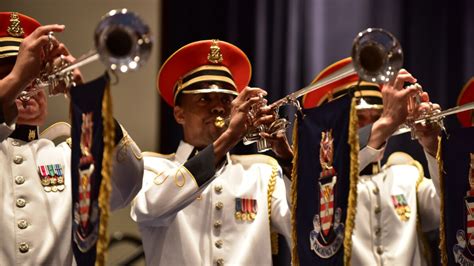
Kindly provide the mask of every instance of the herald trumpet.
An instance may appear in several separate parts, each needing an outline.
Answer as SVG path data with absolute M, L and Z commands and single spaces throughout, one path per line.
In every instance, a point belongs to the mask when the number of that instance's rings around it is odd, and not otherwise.
M 353 64 L 349 64 L 338 71 L 317 82 L 292 93 L 284 97 L 269 105 L 274 111 L 277 116 L 280 107 L 286 105 L 292 105 L 301 110 L 300 104 L 297 99 L 311 92 L 333 83 L 341 79 L 352 75 L 357 74 L 361 80 L 382 84 L 387 83 L 396 77 L 403 64 L 403 52 L 399 41 L 389 32 L 383 29 L 377 28 L 370 28 L 358 33 L 353 42 L 351 55 Z M 261 131 L 272 134 L 280 130 L 286 129 L 289 123 L 285 118 L 278 118 L 268 127 L 262 126 L 250 129 L 244 140 L 244 144 L 250 144 L 257 141 L 257 148 L 260 153 L 271 148 L 265 140 L 259 136 Z
M 409 132 L 413 133 L 413 129 L 415 125 L 419 124 L 424 125 L 433 123 L 437 123 L 443 129 L 443 119 L 447 116 L 471 110 L 474 110 L 474 102 L 465 104 L 441 111 L 429 114 L 425 114 L 411 122 L 403 124 L 397 131 L 392 134 L 392 136 L 403 134 Z
M 28 101 L 30 97 L 42 89 L 47 90 L 50 96 L 62 93 L 56 90 L 60 84 L 68 88 L 75 85 L 72 73 L 73 70 L 95 61 L 100 60 L 104 64 L 112 71 L 118 71 L 123 73 L 137 69 L 143 65 L 148 59 L 151 53 L 152 43 L 151 37 L 148 25 L 143 22 L 138 15 L 126 9 L 114 9 L 105 14 L 95 29 L 94 36 L 95 48 L 77 59 L 73 63 L 69 64 L 62 60 L 57 65 L 53 66 L 47 65 L 40 75 L 33 83 L 33 89 L 27 92 L 23 91 L 18 98 L 23 101 Z M 51 32 L 49 37 L 52 38 Z

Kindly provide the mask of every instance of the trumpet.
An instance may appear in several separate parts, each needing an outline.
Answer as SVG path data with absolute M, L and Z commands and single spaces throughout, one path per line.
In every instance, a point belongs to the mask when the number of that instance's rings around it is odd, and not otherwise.
M 27 101 L 40 90 L 47 90 L 50 96 L 56 95 L 60 93 L 57 89 L 59 85 L 64 85 L 67 89 L 76 85 L 73 79 L 72 71 L 77 68 L 98 60 L 102 61 L 111 71 L 119 71 L 123 73 L 136 69 L 143 65 L 148 59 L 151 53 L 152 43 L 149 28 L 136 14 L 125 9 L 116 9 L 110 11 L 102 17 L 94 32 L 95 49 L 92 50 L 80 57 L 71 64 L 66 63 L 62 56 L 59 64 L 52 66 L 47 64 L 40 74 L 39 78 L 35 79 L 33 83 L 33 89 L 29 91 L 23 91 L 18 98 L 23 101 Z M 47 37 L 52 38 L 52 31 Z
M 403 134 L 408 132 L 412 132 L 412 138 L 415 139 L 417 138 L 413 136 L 414 126 L 418 124 L 425 125 L 435 123 L 439 125 L 443 130 L 444 128 L 443 123 L 443 119 L 447 116 L 467 111 L 474 109 L 474 101 L 466 104 L 441 111 L 433 113 L 427 113 L 423 114 L 419 117 L 410 122 L 408 122 L 399 127 L 397 131 L 392 134 L 392 136 Z
M 400 43 L 391 33 L 383 29 L 377 28 L 370 28 L 358 33 L 353 42 L 351 55 L 353 64 L 349 64 L 335 73 L 317 82 L 292 93 L 284 97 L 269 105 L 274 111 L 277 118 L 270 126 L 266 127 L 262 125 L 256 128 L 251 128 L 244 138 L 244 144 L 249 144 L 257 142 L 257 151 L 262 152 L 271 149 L 269 143 L 258 134 L 261 132 L 266 132 L 270 134 L 286 129 L 289 123 L 286 119 L 278 117 L 279 108 L 285 105 L 292 105 L 301 110 L 300 104 L 297 99 L 306 94 L 333 83 L 343 78 L 356 74 L 363 80 L 381 84 L 386 83 L 396 77 L 403 64 L 403 54 Z M 225 126 L 224 118 L 217 118 L 215 125 Z M 256 110 L 250 110 L 251 115 Z

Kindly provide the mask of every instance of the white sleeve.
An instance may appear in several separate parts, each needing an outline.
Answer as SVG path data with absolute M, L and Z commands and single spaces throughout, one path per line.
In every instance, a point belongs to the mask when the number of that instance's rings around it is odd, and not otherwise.
M 371 163 L 377 161 L 383 157 L 384 149 L 385 151 L 385 146 L 384 146 L 379 149 L 375 149 L 367 145 L 362 149 L 359 152 L 358 159 L 359 157 L 359 171 L 361 171 L 367 166 Z
M 142 185 L 142 178 L 144 170 L 144 165 L 140 149 L 139 149 L 135 143 L 124 130 L 124 136 L 114 150 L 112 166 L 112 175 L 111 180 L 112 190 L 110 202 L 111 210 L 115 210 L 127 206 L 133 199 L 136 196 Z

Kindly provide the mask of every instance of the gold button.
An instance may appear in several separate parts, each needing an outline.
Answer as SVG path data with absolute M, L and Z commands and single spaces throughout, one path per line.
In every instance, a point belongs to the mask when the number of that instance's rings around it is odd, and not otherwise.
M 29 245 L 25 242 L 21 242 L 19 245 L 19 250 L 21 253 L 25 253 L 29 251 Z
M 221 247 L 222 249 L 223 244 L 223 240 L 218 240 L 215 242 L 215 246 L 220 249 Z
M 223 189 L 222 185 L 216 185 L 214 188 L 216 193 L 221 193 Z
M 218 229 L 221 227 L 222 223 L 222 221 L 220 220 L 216 220 L 214 224 L 214 226 L 217 230 Z
M 19 220 L 17 224 L 18 226 L 18 228 L 22 229 L 26 229 L 28 226 L 28 224 L 26 220 L 22 219 L 20 220 Z
M 222 209 L 224 204 L 222 202 L 218 202 L 215 204 L 215 207 L 217 210 L 221 210 Z
M 216 260 L 216 265 L 219 266 L 223 266 L 224 264 L 224 259 L 220 258 Z
M 22 198 L 18 198 L 16 201 L 16 206 L 20 208 L 23 208 L 26 204 L 26 200 Z
M 23 157 L 18 155 L 16 156 L 15 156 L 13 161 L 14 161 L 15 164 L 21 164 L 23 161 Z
M 380 227 L 376 227 L 375 229 L 375 233 L 376 235 L 380 235 L 381 231 L 381 228 Z
M 24 183 L 25 181 L 25 180 L 24 176 L 16 176 L 15 179 L 15 183 L 18 185 L 20 185 Z
M 372 191 L 373 193 L 373 194 L 377 195 L 379 192 L 379 188 L 378 187 L 374 187 Z
M 377 247 L 377 252 L 379 255 L 383 254 L 383 248 L 380 246 Z
M 376 205 L 374 209 L 374 213 L 377 214 L 378 214 L 382 211 L 381 210 L 380 206 Z

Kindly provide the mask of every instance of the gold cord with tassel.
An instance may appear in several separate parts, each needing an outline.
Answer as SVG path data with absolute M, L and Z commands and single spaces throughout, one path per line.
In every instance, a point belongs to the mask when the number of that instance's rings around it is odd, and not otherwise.
M 108 81 L 104 91 L 104 95 L 102 103 L 103 133 L 104 147 L 101 172 L 102 178 L 99 195 L 100 220 L 99 233 L 97 244 L 96 266 L 101 266 L 105 265 L 108 246 L 108 231 L 109 205 L 111 190 L 111 180 L 112 160 L 115 137 L 115 124 L 112 113 L 112 100 L 110 90 L 110 82 Z
M 350 180 L 348 200 L 348 205 L 346 215 L 344 239 L 344 265 L 350 265 L 351 256 L 352 248 L 352 234 L 354 227 L 354 221 L 356 213 L 357 199 L 357 185 L 359 174 L 359 165 L 358 161 L 359 147 L 358 124 L 358 119 L 356 107 L 356 98 L 353 96 L 351 104 L 350 116 L 348 134 L 348 143 L 350 146 Z
M 292 241 L 291 256 L 292 266 L 299 266 L 299 261 L 297 249 L 297 238 L 296 227 L 297 223 L 296 218 L 297 194 L 297 177 L 298 179 L 297 171 L 298 165 L 297 167 L 298 155 L 298 135 L 297 137 L 298 132 L 297 127 L 298 129 L 298 122 L 296 118 L 293 130 L 293 151 L 294 155 L 292 163 L 291 191 L 291 237 Z
M 438 163 L 438 167 L 440 182 L 440 229 L 439 227 L 440 235 L 439 248 L 440 252 L 441 262 L 442 265 L 448 265 L 448 260 L 446 250 L 446 240 L 445 235 L 446 237 L 445 218 L 445 211 L 444 213 L 445 204 L 444 199 L 445 201 L 445 179 L 443 166 L 442 153 L 442 139 L 441 135 L 438 139 L 438 148 L 436 158 Z

